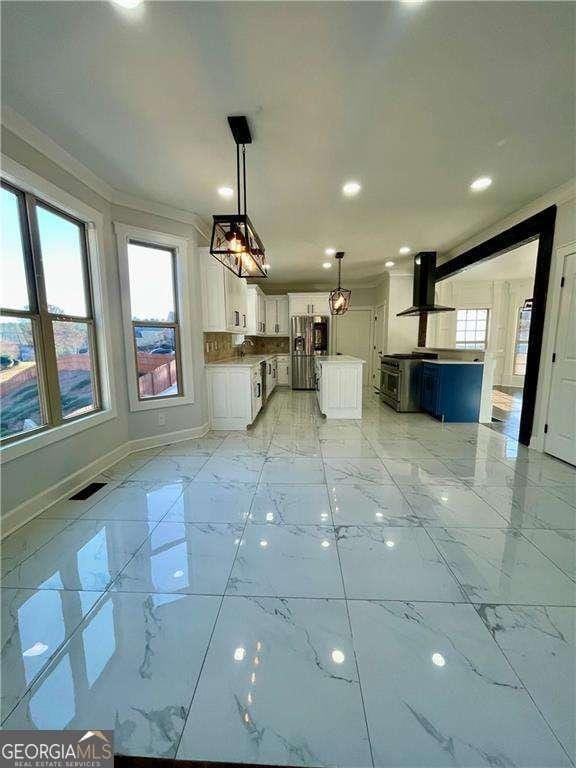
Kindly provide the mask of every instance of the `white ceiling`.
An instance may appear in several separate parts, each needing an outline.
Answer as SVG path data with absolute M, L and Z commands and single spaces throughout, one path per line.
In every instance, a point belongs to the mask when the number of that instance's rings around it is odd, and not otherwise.
M 209 216 L 232 208 L 215 194 L 217 186 L 234 183 L 234 146 L 225 120 L 228 114 L 248 114 L 256 141 L 248 150 L 249 212 L 267 247 L 274 281 L 325 280 L 323 249 L 328 245 L 347 251 L 343 274 L 366 280 L 383 271 L 383 262 L 391 257 L 406 271 L 396 251 L 405 242 L 417 249 L 445 249 L 574 176 L 574 2 L 429 2 L 419 5 L 396 2 L 234 2 L 149 2 L 135 12 L 123 11 L 108 2 L 2 2 L 2 100 L 118 190 Z M 356 200 L 343 200 L 339 186 L 348 178 L 360 179 L 364 190 Z M 469 193 L 468 184 L 483 172 L 494 176 L 494 185 L 480 196 Z
M 455 281 L 462 282 L 533 279 L 535 274 L 538 244 L 536 240 L 494 257 L 483 261 L 460 272 L 456 275 L 442 282 L 442 285 Z

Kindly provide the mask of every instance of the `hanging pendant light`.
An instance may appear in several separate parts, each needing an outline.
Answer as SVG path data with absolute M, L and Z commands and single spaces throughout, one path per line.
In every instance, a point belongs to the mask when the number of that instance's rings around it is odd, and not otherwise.
M 329 303 L 331 315 L 341 315 L 348 311 L 350 303 L 351 290 L 342 288 L 341 285 L 341 264 L 345 254 L 344 252 L 336 252 L 335 257 L 338 261 L 338 288 L 330 292 L 329 299 Z
M 252 144 L 252 137 L 246 116 L 229 116 L 228 121 L 236 146 L 237 186 L 237 214 L 214 214 L 210 250 L 210 254 L 238 277 L 267 278 L 269 265 L 266 261 L 264 246 L 247 214 L 246 197 L 246 144 Z M 240 174 L 240 148 L 242 148 L 242 180 Z M 243 199 L 243 213 L 241 204 Z

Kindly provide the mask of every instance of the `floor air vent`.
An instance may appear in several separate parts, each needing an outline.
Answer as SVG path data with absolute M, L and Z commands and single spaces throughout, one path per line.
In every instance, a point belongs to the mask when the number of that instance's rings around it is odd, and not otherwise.
M 106 483 L 94 482 L 89 484 L 71 497 L 70 496 L 70 500 L 85 500 L 87 499 L 106 485 Z

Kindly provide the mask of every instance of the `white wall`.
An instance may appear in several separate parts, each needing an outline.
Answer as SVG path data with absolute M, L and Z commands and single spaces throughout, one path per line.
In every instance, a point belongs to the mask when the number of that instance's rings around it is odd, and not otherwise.
M 104 220 L 104 251 L 101 255 L 105 268 L 109 306 L 108 310 L 113 339 L 113 358 L 111 362 L 114 391 L 116 395 L 117 416 L 109 421 L 2 464 L 2 518 L 10 514 L 16 507 L 49 490 L 88 465 L 132 440 L 167 435 L 175 431 L 199 427 L 207 423 L 200 310 L 200 299 L 197 263 L 198 256 L 195 250 L 197 234 L 193 226 L 131 208 L 120 207 L 112 204 L 61 166 L 2 126 L 2 152 L 13 160 L 101 213 Z M 193 245 L 193 262 L 189 289 L 192 295 L 193 357 L 195 404 L 164 409 L 166 425 L 158 426 L 158 411 L 130 413 L 128 405 L 116 242 L 112 226 L 113 220 L 187 237 Z
M 518 313 L 526 298 L 530 298 L 532 294 L 533 281 L 529 279 L 513 281 L 468 281 L 448 279 L 436 284 L 437 303 L 457 309 L 478 308 L 490 309 L 488 335 L 486 349 L 494 354 L 496 361 L 494 384 L 523 387 L 523 377 L 513 375 L 513 355 Z M 427 346 L 454 348 L 456 338 L 456 312 L 448 312 L 429 316 L 428 323 Z
M 413 275 L 396 275 L 392 273 L 389 276 L 389 293 L 387 321 L 387 338 L 386 351 L 390 353 L 411 352 L 418 344 L 418 335 L 419 317 L 397 317 L 397 313 L 413 305 Z

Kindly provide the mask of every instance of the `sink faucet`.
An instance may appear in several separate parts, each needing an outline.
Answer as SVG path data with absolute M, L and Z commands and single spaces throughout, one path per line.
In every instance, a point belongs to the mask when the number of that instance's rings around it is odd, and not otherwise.
M 245 338 L 243 342 L 239 345 L 239 353 L 240 357 L 244 357 L 246 353 L 245 350 L 245 345 L 249 345 L 253 347 L 254 347 L 254 342 L 253 340 L 249 338 Z

